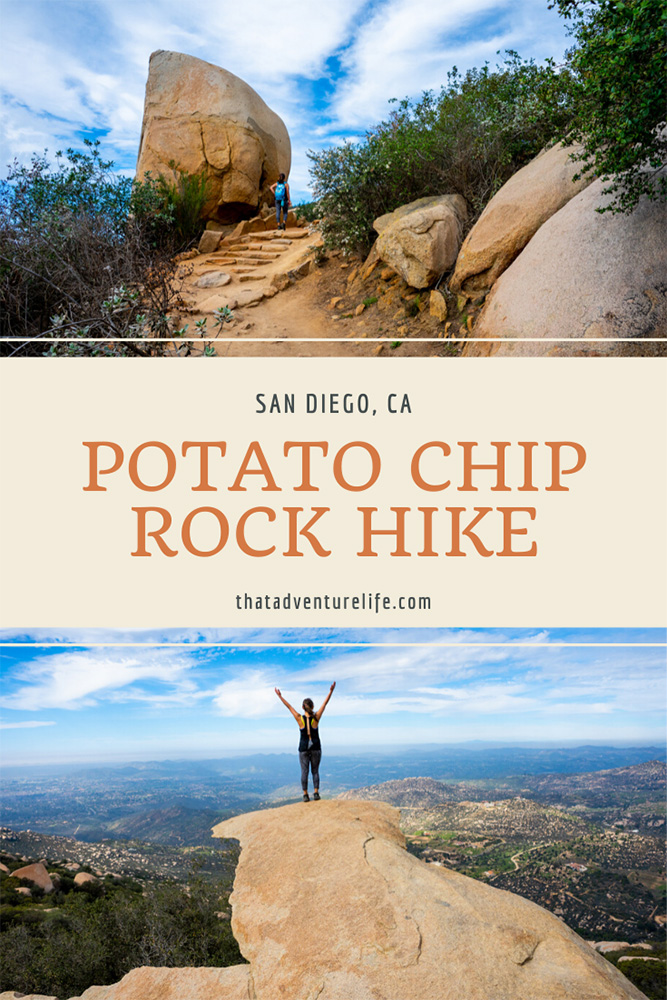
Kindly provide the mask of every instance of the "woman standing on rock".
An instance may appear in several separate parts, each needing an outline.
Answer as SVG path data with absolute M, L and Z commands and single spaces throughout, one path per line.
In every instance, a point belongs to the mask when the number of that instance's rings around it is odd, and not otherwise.
M 288 209 L 291 203 L 290 197 L 289 186 L 286 180 L 284 173 L 280 173 L 278 181 L 269 188 L 274 194 L 275 198 L 276 218 L 279 229 L 285 230 L 286 226 L 286 220 Z M 281 223 L 281 208 L 283 216 Z
M 319 733 L 319 722 L 337 683 L 333 682 L 323 703 L 318 711 L 314 713 L 314 705 L 312 700 L 307 698 L 302 702 L 303 715 L 299 714 L 283 697 L 279 689 L 275 688 L 275 692 L 281 701 L 288 709 L 296 720 L 301 732 L 299 746 L 299 755 L 301 770 L 301 780 L 304 802 L 310 801 L 308 790 L 308 781 L 309 767 L 312 772 L 312 776 L 314 792 L 313 799 L 319 801 L 319 766 L 322 754 Z

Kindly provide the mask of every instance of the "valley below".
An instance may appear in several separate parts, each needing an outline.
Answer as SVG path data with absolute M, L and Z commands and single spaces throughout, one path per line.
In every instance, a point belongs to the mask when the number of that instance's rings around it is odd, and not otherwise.
M 526 898 L 551 911 L 621 969 L 649 997 L 662 998 L 665 961 L 665 764 L 659 748 L 585 747 L 549 750 L 517 747 L 435 747 L 402 753 L 372 753 L 362 762 L 352 755 L 326 757 L 326 798 L 377 800 L 398 807 L 408 850 L 428 864 L 441 866 Z M 213 841 L 210 828 L 233 815 L 281 806 L 300 799 L 294 758 L 288 754 L 260 754 L 223 760 L 137 762 L 120 766 L 13 769 L 5 776 L 0 825 L 3 923 L 46 920 L 70 897 L 36 893 L 12 872 L 39 861 L 59 871 L 67 884 L 76 871 L 90 872 L 99 894 L 127 880 L 147 890 L 168 884 L 184 888 L 195 878 L 227 894 L 239 856 L 236 841 Z M 73 886 L 74 891 L 91 893 L 91 887 Z

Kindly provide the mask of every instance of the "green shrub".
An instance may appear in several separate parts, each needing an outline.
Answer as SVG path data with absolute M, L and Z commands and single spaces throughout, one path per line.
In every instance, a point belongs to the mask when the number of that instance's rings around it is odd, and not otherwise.
M 228 921 L 216 915 L 227 906 L 227 889 L 195 878 L 187 886 L 165 885 L 151 888 L 143 895 L 126 887 L 105 887 L 104 894 L 96 898 L 85 892 L 73 892 L 49 919 L 38 913 L 27 919 L 24 913 L 19 921 L 5 920 L 0 938 L 0 989 L 65 997 L 79 995 L 91 985 L 104 985 L 118 981 L 131 969 L 142 965 L 222 967 L 243 962 Z
M 551 60 L 540 66 L 509 51 L 503 64 L 492 71 L 488 65 L 459 74 L 455 67 L 438 94 L 426 91 L 418 102 L 400 101 L 387 119 L 368 132 L 362 142 L 351 142 L 309 154 L 314 191 L 322 209 L 325 244 L 346 250 L 366 252 L 375 237 L 373 219 L 417 198 L 435 194 L 458 193 L 466 197 L 470 210 L 470 224 L 477 218 L 487 201 L 506 180 L 564 129 L 572 118 L 572 80 L 568 71 L 559 71 Z
M 13 163 L 6 180 L 0 183 L 0 338 L 24 337 L 20 346 L 0 342 L 0 353 L 75 355 L 152 355 L 166 353 L 175 332 L 167 314 L 176 289 L 173 255 L 196 235 L 206 187 L 204 179 L 178 172 L 175 182 L 158 179 L 136 183 L 112 173 L 112 162 L 103 160 L 96 143 L 87 142 L 87 152 L 57 153 L 55 166 L 50 165 L 45 155 L 34 155 L 29 166 Z M 33 339 L 42 336 L 58 337 L 59 343 L 48 348 Z M 88 338 L 107 338 L 104 344 L 92 344 Z
M 582 173 L 592 172 L 609 182 L 604 192 L 612 195 L 610 203 L 600 211 L 631 212 L 641 196 L 667 200 L 667 177 L 656 178 L 655 174 L 667 161 L 667 75 L 665 71 L 667 52 L 667 9 L 664 0 L 557 0 L 553 5 L 570 21 L 576 44 L 567 57 L 574 79 L 575 118 L 564 137 L 569 142 L 582 143 Z
M 191 175 L 178 167 L 173 160 L 169 164 L 174 176 L 174 180 L 162 175 L 155 178 L 148 172 L 142 180 L 133 182 L 130 204 L 131 211 L 135 218 L 148 228 L 157 243 L 162 244 L 176 236 L 176 250 L 183 249 L 199 238 L 204 228 L 202 213 L 206 201 L 208 184 L 206 173 Z
M 298 204 L 294 208 L 298 221 L 302 223 L 309 223 L 314 221 L 320 217 L 320 207 L 318 202 L 314 201 L 312 202 L 306 202 Z

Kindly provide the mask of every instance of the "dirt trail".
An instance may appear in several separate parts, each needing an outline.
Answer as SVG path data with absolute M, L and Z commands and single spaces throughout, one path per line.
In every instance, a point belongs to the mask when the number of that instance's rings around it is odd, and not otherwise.
M 181 326 L 188 325 L 186 337 L 198 335 L 197 323 L 206 320 L 204 337 L 215 337 L 214 350 L 220 356 L 426 356 L 459 353 L 440 338 L 443 329 L 433 322 L 423 304 L 414 308 L 412 301 L 399 310 L 400 320 L 375 306 L 383 289 L 377 289 L 378 272 L 362 287 L 358 278 L 356 291 L 352 294 L 348 278 L 359 269 L 360 261 L 346 262 L 338 253 L 324 255 L 320 233 L 314 228 L 300 228 L 247 234 L 212 253 L 196 255 L 182 262 L 178 271 L 183 284 L 174 317 Z M 216 311 L 227 306 L 234 318 L 218 327 L 215 318 Z

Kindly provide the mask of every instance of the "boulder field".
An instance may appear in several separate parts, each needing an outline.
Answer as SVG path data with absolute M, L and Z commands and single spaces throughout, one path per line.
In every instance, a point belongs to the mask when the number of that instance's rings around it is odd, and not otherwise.
M 214 837 L 239 839 L 242 848 L 232 895 L 232 927 L 248 965 L 219 969 L 135 969 L 116 985 L 88 988 L 80 1000 L 397 1000 L 645 1000 L 644 995 L 555 916 L 522 897 L 489 886 L 439 866 L 423 862 L 407 852 L 399 826 L 399 810 L 380 801 L 338 800 L 294 804 L 235 817 L 214 827 Z

